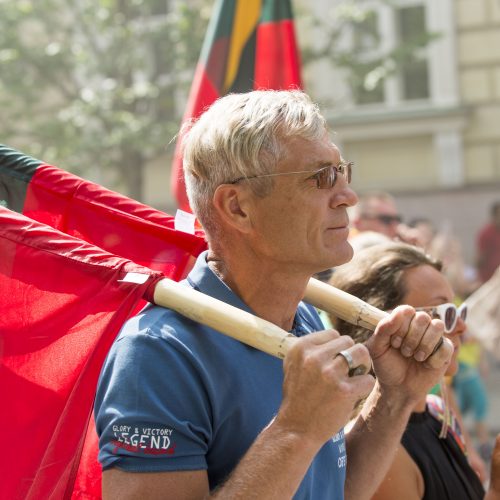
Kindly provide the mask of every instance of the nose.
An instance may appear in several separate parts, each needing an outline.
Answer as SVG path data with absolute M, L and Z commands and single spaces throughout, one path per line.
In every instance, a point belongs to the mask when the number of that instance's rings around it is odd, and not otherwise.
M 467 327 L 466 323 L 462 318 L 460 315 L 457 320 L 457 322 L 454 329 L 450 334 L 450 335 L 454 336 L 456 335 L 463 336 L 463 335 L 467 329 Z
M 330 200 L 330 207 L 335 208 L 341 206 L 350 207 L 356 205 L 359 199 L 356 193 L 350 186 L 343 175 L 339 175 L 338 178 L 337 183 L 332 190 L 332 194 Z

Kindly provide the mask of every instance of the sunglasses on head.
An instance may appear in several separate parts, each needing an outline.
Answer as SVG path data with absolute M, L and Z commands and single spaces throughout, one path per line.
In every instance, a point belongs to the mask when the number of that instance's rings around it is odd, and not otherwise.
M 442 320 L 445 326 L 445 333 L 450 333 L 455 329 L 459 316 L 465 323 L 467 315 L 467 304 L 463 303 L 458 309 L 454 304 L 448 303 L 433 307 L 426 307 L 416 308 L 417 311 L 424 311 L 431 315 L 434 318 L 438 318 Z
M 395 223 L 399 223 L 398 224 L 402 222 L 402 217 L 399 215 L 392 215 L 384 214 L 374 215 L 364 214 L 363 213 L 362 218 L 366 219 L 377 220 L 379 221 L 383 224 L 388 226 Z
M 343 176 L 349 185 L 351 181 L 353 162 L 340 161 L 342 162 L 338 165 L 328 165 L 315 171 L 299 171 L 264 174 L 244 177 L 240 177 L 232 181 L 229 181 L 228 184 L 235 184 L 243 180 L 248 180 L 258 178 L 280 176 L 284 175 L 305 174 L 307 173 L 312 174 L 305 180 L 314 179 L 316 182 L 316 187 L 319 189 L 329 189 L 334 187 L 336 183 L 339 174 Z

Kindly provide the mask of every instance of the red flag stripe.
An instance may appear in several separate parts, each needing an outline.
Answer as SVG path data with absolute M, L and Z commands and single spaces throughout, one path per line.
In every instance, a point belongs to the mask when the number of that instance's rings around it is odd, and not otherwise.
M 1 479 L 0 484 L 0 498 L 17 499 L 64 498 L 67 488 L 72 488 L 72 475 L 76 472 L 101 365 L 116 334 L 145 292 L 151 279 L 162 275 L 105 252 L 101 249 L 0 207 L 0 288 L 2 295 L 0 322 L 0 390 L 4 404 L 0 413 L 3 449 L 10 451 L 0 456 Z M 142 285 L 119 282 L 127 272 L 140 272 L 151 277 Z
M 272 22 L 260 24 L 257 29 L 256 51 L 255 62 L 255 76 L 254 89 L 282 89 L 299 88 L 302 86 L 300 73 L 300 61 L 296 41 L 293 21 L 289 20 L 283 20 L 278 22 Z M 279 67 L 279 71 L 275 70 Z

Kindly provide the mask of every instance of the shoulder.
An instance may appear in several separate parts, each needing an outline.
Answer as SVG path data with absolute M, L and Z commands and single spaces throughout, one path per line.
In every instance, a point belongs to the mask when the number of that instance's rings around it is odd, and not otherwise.
M 421 471 L 402 445 L 399 445 L 394 459 L 388 471 L 375 495 L 373 496 L 373 500 L 398 500 L 402 498 L 409 500 L 421 499 L 425 491 L 424 480 Z

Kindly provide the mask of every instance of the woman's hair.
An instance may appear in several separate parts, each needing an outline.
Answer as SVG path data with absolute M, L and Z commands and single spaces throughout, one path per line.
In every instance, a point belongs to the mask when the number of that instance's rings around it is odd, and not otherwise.
M 286 91 L 263 90 L 250 92 L 245 94 L 231 94 L 219 99 L 195 122 L 187 125 L 183 143 L 183 165 L 188 196 L 192 209 L 208 233 L 213 232 L 215 219 L 212 207 L 212 198 L 217 187 L 222 184 L 231 182 L 239 178 L 271 173 L 275 172 L 277 163 L 287 156 L 285 142 L 288 137 L 297 137 L 309 140 L 321 139 L 327 133 L 327 124 L 319 109 L 306 94 L 298 90 Z M 251 188 L 257 196 L 263 197 L 269 194 L 273 185 L 273 178 L 260 178 L 252 181 Z
M 350 262 L 341 266 L 334 271 L 330 284 L 353 295 L 382 310 L 390 310 L 403 303 L 403 299 L 407 292 L 406 271 L 419 266 L 429 265 L 441 272 L 442 266 L 440 262 L 427 255 L 419 248 L 407 244 L 390 242 L 376 245 L 360 250 Z M 365 342 L 371 333 L 362 327 L 351 324 L 331 315 L 332 323 L 343 334 L 351 336 L 356 342 Z

